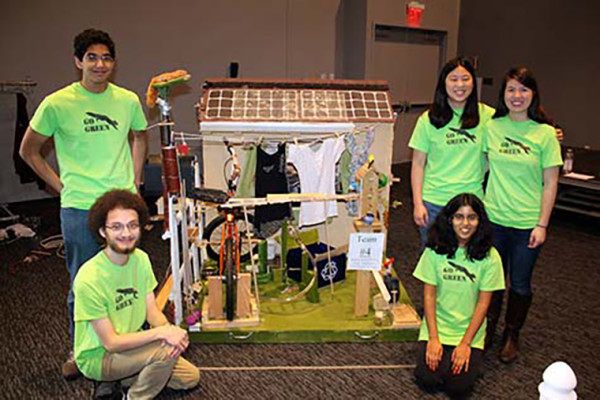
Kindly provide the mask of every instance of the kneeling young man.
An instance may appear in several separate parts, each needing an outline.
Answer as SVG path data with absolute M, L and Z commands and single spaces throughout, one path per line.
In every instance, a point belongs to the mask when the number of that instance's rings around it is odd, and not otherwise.
M 199 370 L 181 356 L 189 344 L 187 331 L 169 324 L 163 313 L 157 308 L 153 291 L 157 285 L 148 255 L 136 247 L 140 239 L 142 226 L 148 221 L 148 212 L 145 204 L 140 197 L 126 190 L 113 190 L 104 194 L 93 204 L 89 214 L 89 229 L 105 244 L 105 248 L 82 266 L 74 282 L 75 302 L 75 360 L 82 373 L 89 379 L 105 382 L 121 381 L 124 386 L 129 386 L 128 399 L 149 399 L 154 397 L 166 386 L 173 389 L 191 389 L 199 383 Z M 147 330 L 142 330 L 145 321 L 152 327 Z

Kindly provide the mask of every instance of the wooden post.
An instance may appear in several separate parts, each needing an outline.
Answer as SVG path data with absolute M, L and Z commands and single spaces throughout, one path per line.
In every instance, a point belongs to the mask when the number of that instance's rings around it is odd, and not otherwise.
M 216 276 L 208 276 L 208 319 L 220 319 L 224 318 L 223 311 L 223 303 L 222 282 L 221 278 Z
M 355 317 L 361 317 L 367 315 L 369 308 L 369 297 L 371 285 L 371 271 L 365 271 L 357 270 L 357 276 L 355 292 Z M 354 223 L 354 227 L 357 232 L 381 232 L 381 224 L 376 218 L 372 224 L 366 224 L 359 219 L 355 219 Z
M 368 314 L 369 304 L 370 280 L 371 275 L 370 271 L 364 271 L 358 270 L 357 273 L 356 287 L 355 298 L 355 316 L 360 317 L 364 316 Z
M 236 318 L 245 318 L 249 316 L 251 312 L 251 303 L 250 301 L 252 296 L 251 291 L 251 275 L 248 273 L 240 273 L 237 280 L 237 288 L 236 311 Z

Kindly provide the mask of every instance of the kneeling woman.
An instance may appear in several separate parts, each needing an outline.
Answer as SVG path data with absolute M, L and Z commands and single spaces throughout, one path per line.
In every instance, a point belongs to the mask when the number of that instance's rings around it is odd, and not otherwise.
M 424 283 L 424 301 L 425 317 L 420 329 L 418 358 L 415 374 L 418 384 L 426 390 L 442 389 L 452 397 L 462 397 L 469 394 L 478 376 L 482 360 L 486 326 L 485 317 L 493 292 L 505 287 L 500 255 L 492 246 L 492 228 L 482 203 L 476 195 L 463 193 L 454 197 L 446 204 L 429 230 L 427 244 L 413 275 Z

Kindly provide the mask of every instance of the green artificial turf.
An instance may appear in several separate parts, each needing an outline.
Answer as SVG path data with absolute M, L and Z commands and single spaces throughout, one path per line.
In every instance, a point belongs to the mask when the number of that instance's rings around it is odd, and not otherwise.
M 374 312 L 371 307 L 367 316 L 361 317 L 354 317 L 354 300 L 356 271 L 347 271 L 345 281 L 334 284 L 333 294 L 328 286 L 318 289 L 319 303 L 309 302 L 306 297 L 294 301 L 283 303 L 272 300 L 288 298 L 299 291 L 293 288 L 287 293 L 282 293 L 282 289 L 291 286 L 299 286 L 295 281 L 289 279 L 287 285 L 281 282 L 281 270 L 274 270 L 274 281 L 259 285 L 261 298 L 260 309 L 260 325 L 228 329 L 209 329 L 190 334 L 193 341 L 212 343 L 251 342 L 252 343 L 296 343 L 305 342 L 390 341 L 416 340 L 417 329 L 393 329 L 389 326 L 376 326 L 374 319 Z M 412 302 L 400 282 L 401 289 L 400 302 L 408 304 L 412 307 Z M 377 294 L 377 288 L 372 288 L 371 296 Z

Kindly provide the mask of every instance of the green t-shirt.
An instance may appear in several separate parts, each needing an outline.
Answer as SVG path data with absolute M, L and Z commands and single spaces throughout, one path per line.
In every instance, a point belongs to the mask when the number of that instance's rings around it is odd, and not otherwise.
M 503 226 L 521 229 L 532 229 L 539 221 L 543 189 L 543 169 L 562 165 L 560 146 L 554 128 L 546 124 L 541 124 L 531 120 L 519 122 L 511 121 L 509 116 L 499 118 L 493 119 L 485 125 L 484 151 L 488 154 L 490 175 L 484 201 L 488 215 L 491 221 Z
M 61 206 L 87 210 L 99 196 L 111 189 L 117 188 L 135 191 L 133 164 L 128 138 L 130 130 L 141 131 L 146 130 L 147 124 L 138 96 L 134 93 L 110 83 L 104 92 L 98 94 L 87 91 L 80 82 L 76 82 L 46 97 L 39 106 L 30 122 L 32 129 L 42 135 L 54 137 L 57 159 L 63 188 L 61 192 Z
M 409 143 L 409 147 L 427 154 L 427 160 L 424 171 L 423 194 L 423 200 L 440 206 L 444 205 L 456 195 L 464 192 L 473 193 L 482 199 L 483 195 L 482 183 L 485 171 L 485 159 L 482 147 L 483 126 L 491 119 L 495 109 L 479 102 L 479 108 L 480 124 L 474 128 L 468 129 L 462 129 L 460 120 L 463 110 L 455 110 L 452 120 L 445 126 L 438 129 L 429 122 L 429 111 L 422 114 L 418 120 Z
M 466 256 L 466 251 L 461 248 L 457 249 L 454 259 L 448 259 L 446 255 L 440 255 L 430 248 L 426 248 L 419 261 L 413 275 L 425 283 L 436 286 L 436 319 L 440 342 L 445 345 L 455 346 L 460 343 L 471 321 L 478 299 L 479 291 L 493 291 L 505 289 L 505 285 L 501 259 L 496 249 L 492 247 L 487 257 L 479 261 L 469 261 Z M 471 347 L 482 349 L 484 344 L 486 327 L 485 318 L 483 323 L 473 339 Z M 419 340 L 429 341 L 428 329 L 425 318 L 421 325 Z
M 101 380 L 102 360 L 106 351 L 90 322 L 98 319 L 109 318 L 117 334 L 131 333 L 139 331 L 146 320 L 146 296 L 153 291 L 157 284 L 148 255 L 141 250 L 137 249 L 130 256 L 128 262 L 122 266 L 115 265 L 109 260 L 104 251 L 100 252 L 82 266 L 77 275 L 73 285 L 75 300 L 74 312 L 75 330 L 75 341 L 74 346 L 75 360 L 81 372 L 90 379 Z

